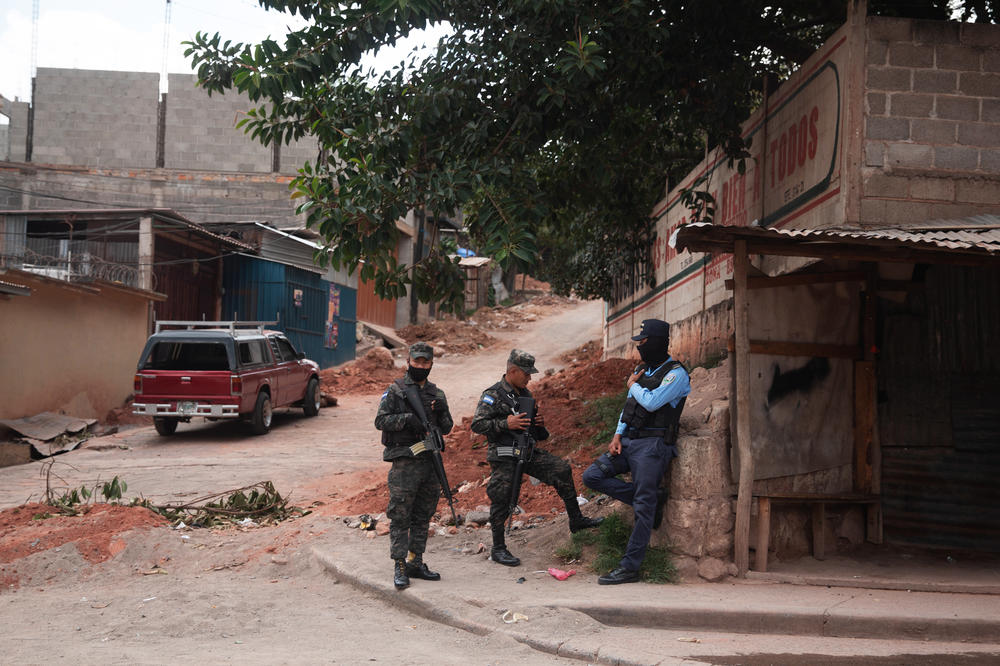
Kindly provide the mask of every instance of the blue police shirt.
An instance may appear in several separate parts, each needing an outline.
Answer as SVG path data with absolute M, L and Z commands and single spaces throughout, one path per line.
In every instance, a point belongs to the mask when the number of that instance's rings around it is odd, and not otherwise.
M 670 371 L 664 378 L 659 386 L 653 389 L 645 389 L 636 382 L 630 387 L 627 397 L 632 397 L 647 411 L 654 412 L 669 403 L 674 408 L 679 401 L 690 393 L 690 379 L 687 373 L 681 366 Z M 647 368 L 645 375 L 649 377 L 673 359 L 669 357 L 665 362 L 656 368 Z M 622 435 L 628 427 L 621 420 L 621 414 L 615 434 Z

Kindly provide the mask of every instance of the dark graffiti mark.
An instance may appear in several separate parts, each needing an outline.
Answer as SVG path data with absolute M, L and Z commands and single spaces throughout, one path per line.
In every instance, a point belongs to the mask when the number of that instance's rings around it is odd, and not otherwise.
M 824 357 L 814 357 L 800 368 L 782 372 L 779 365 L 775 363 L 773 380 L 767 395 L 767 406 L 769 407 L 787 396 L 796 392 L 807 393 L 826 378 L 830 373 L 830 364 L 828 359 Z

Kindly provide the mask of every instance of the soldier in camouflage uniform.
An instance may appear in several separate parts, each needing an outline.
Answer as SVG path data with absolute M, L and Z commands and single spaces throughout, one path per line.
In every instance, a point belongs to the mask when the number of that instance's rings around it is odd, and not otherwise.
M 543 417 L 537 413 L 533 423 L 526 413 L 518 413 L 517 397 L 531 397 L 531 392 L 526 388 L 532 374 L 537 373 L 532 355 L 514 348 L 509 356 L 506 372 L 500 381 L 485 390 L 482 395 L 471 424 L 472 431 L 487 436 L 489 445 L 488 460 L 492 473 L 487 488 L 487 494 L 491 501 L 490 517 L 493 539 L 491 557 L 494 561 L 507 566 L 517 566 L 521 561 L 509 552 L 505 543 L 505 523 L 509 515 L 509 503 L 516 463 L 512 450 L 514 442 L 513 432 L 528 430 L 529 435 L 537 441 L 547 439 L 550 433 L 545 429 Z M 535 448 L 533 455 L 523 468 L 523 473 L 536 478 L 554 487 L 566 506 L 571 532 L 598 526 L 602 520 L 584 517 L 580 509 L 569 463 L 542 449 Z
M 393 463 L 388 475 L 389 501 L 387 515 L 390 520 L 390 555 L 394 562 L 394 584 L 397 589 L 406 589 L 412 577 L 433 581 L 440 580 L 440 574 L 429 569 L 422 559 L 426 544 L 430 521 L 436 509 L 440 495 L 440 487 L 429 452 L 423 451 L 415 454 L 410 447 L 421 442 L 427 435 L 423 422 L 411 406 L 406 395 L 407 386 L 415 386 L 430 424 L 439 428 L 446 435 L 454 425 L 444 393 L 426 378 L 433 364 L 433 348 L 422 340 L 410 346 L 407 374 L 392 384 L 382 396 L 375 420 L 375 427 L 382 431 L 383 460 Z

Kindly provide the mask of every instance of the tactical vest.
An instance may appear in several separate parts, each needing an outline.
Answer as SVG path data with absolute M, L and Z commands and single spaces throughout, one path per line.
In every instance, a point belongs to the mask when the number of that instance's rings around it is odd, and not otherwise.
M 635 439 L 643 437 L 663 437 L 666 443 L 672 445 L 676 441 L 679 425 L 679 419 L 686 400 L 686 396 L 680 399 L 675 407 L 668 403 L 654 412 L 647 411 L 630 395 L 626 402 L 621 419 L 627 426 L 625 436 Z M 679 361 L 670 361 L 662 366 L 652 375 L 643 374 L 636 382 L 644 389 L 652 390 L 660 386 L 665 376 L 673 370 L 683 366 Z
M 409 426 L 400 431 L 382 431 L 382 444 L 389 447 L 402 445 L 409 446 L 421 440 L 425 434 L 422 426 L 418 428 Z M 424 407 L 425 413 L 430 420 L 434 418 L 430 406 L 435 387 L 430 382 L 426 382 L 423 388 L 416 386 L 418 394 Z M 406 385 L 401 378 L 394 381 L 403 394 L 402 398 L 407 412 L 414 413 L 406 396 Z

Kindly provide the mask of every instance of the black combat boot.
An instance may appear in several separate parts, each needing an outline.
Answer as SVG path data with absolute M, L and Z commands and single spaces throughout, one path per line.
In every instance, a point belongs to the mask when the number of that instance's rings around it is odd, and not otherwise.
M 603 522 L 603 518 L 589 518 L 583 515 L 575 498 L 571 500 L 563 500 L 566 506 L 569 519 L 569 528 L 572 534 L 582 530 L 598 527 Z
M 406 588 L 410 585 L 410 580 L 407 574 L 407 567 L 404 559 L 396 559 L 394 567 L 394 585 L 397 590 L 401 590 Z
M 498 527 L 494 525 L 492 530 L 493 536 L 493 546 L 491 552 L 491 559 L 496 562 L 503 565 L 513 567 L 521 565 L 520 559 L 510 553 L 505 544 L 504 526 L 502 524 Z
M 407 562 L 405 572 L 409 577 L 431 581 L 439 581 L 441 577 L 440 573 L 432 571 L 427 566 L 420 557 L 416 557 L 411 561 Z
M 493 546 L 491 553 L 491 559 L 496 562 L 503 565 L 512 567 L 519 566 L 521 562 L 520 559 L 511 554 L 505 545 L 501 544 L 500 546 Z

